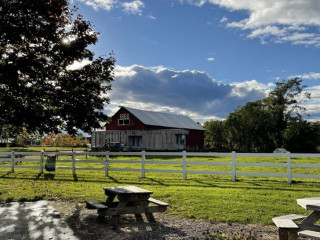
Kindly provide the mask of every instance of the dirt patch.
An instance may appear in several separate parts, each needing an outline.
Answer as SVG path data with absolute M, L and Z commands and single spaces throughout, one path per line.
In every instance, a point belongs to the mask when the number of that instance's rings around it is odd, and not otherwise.
M 86 210 L 85 205 L 75 202 L 55 201 L 49 203 L 57 209 L 66 220 L 77 236 L 81 239 L 85 239 L 96 240 L 101 239 L 124 240 L 135 240 L 150 239 L 154 240 L 171 239 L 185 240 L 190 239 L 203 239 L 218 232 L 224 233 L 228 236 L 235 236 L 235 239 L 248 239 L 246 240 L 260 239 L 273 240 L 278 239 L 277 227 L 273 226 L 247 225 L 237 224 L 211 223 L 203 220 L 191 219 L 187 219 L 176 216 L 160 213 L 154 215 L 157 223 L 149 224 L 145 218 L 145 223 L 136 223 L 134 217 L 129 215 L 121 217 L 119 222 L 116 226 L 112 226 L 105 222 L 101 223 L 97 221 L 97 215 L 95 210 Z

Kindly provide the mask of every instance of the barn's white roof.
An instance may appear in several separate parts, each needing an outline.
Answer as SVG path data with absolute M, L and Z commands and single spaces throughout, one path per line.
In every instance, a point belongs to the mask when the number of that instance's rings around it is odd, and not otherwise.
M 193 121 L 190 117 L 186 116 L 167 113 L 149 111 L 141 110 L 136 109 L 127 107 L 119 106 L 124 108 L 146 125 L 158 126 L 174 128 L 190 129 L 199 130 L 204 130 L 204 128 L 197 123 Z

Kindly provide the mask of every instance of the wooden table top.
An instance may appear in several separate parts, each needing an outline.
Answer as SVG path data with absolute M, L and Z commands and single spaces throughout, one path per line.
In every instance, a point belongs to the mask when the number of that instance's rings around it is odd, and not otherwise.
M 120 186 L 118 187 L 104 187 L 105 193 L 111 193 L 116 195 L 129 194 L 141 194 L 150 195 L 154 192 L 144 189 L 134 186 Z
M 298 205 L 299 205 L 307 210 L 320 211 L 320 197 L 310 197 L 312 198 L 307 198 L 297 199 L 297 201 Z

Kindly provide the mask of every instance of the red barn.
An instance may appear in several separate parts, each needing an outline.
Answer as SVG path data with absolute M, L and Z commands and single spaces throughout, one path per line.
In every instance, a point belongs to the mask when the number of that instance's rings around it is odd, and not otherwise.
M 135 150 L 152 150 L 165 151 L 188 150 L 202 150 L 204 145 L 204 130 L 202 126 L 195 122 L 189 117 L 180 115 L 165 113 L 140 110 L 132 108 L 124 107 L 120 106 L 120 108 L 112 117 L 110 123 L 106 125 L 106 131 L 96 131 L 92 133 L 92 147 L 99 146 L 103 146 L 112 142 L 118 142 L 122 143 L 130 149 Z

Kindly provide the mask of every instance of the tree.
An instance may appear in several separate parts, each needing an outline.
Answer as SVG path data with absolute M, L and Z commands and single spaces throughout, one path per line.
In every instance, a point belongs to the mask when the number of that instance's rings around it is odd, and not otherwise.
M 316 123 L 311 123 L 304 120 L 300 117 L 291 118 L 288 123 L 287 127 L 284 131 L 284 147 L 288 150 L 292 152 L 316 152 L 320 141 L 320 125 Z
M 90 44 L 96 44 L 98 37 L 98 32 L 93 31 L 90 22 L 84 20 L 81 15 L 74 17 L 75 9 L 69 9 L 68 0 L 51 0 L 45 1 L 23 0 L 1 0 L 0 7 L 0 53 L 1 57 L 0 64 L 0 126 L 8 126 L 18 132 L 24 127 L 29 132 L 59 132 L 63 130 L 73 134 L 79 129 L 89 132 L 94 128 L 99 128 L 102 121 L 106 121 L 107 117 L 102 111 L 105 103 L 109 103 L 109 99 L 106 95 L 107 91 L 111 89 L 111 82 L 113 78 L 114 59 L 112 55 L 108 58 L 100 57 L 94 59 L 94 53 L 87 48 Z M 89 64 L 80 69 L 71 70 L 70 65 L 88 60 Z
M 80 134 L 76 136 L 72 136 L 68 134 L 61 134 L 61 133 L 56 135 L 52 134 L 49 135 L 44 137 L 42 140 L 41 145 L 44 146 L 66 147 L 86 147 L 88 143 L 88 140 L 85 139 L 83 135 Z
M 205 138 L 205 145 L 207 149 L 210 149 L 216 151 L 225 151 L 227 147 L 226 145 L 225 136 L 225 121 L 218 121 L 220 120 L 215 121 L 211 120 L 213 121 L 208 121 L 204 123 L 205 133 L 206 131 Z
M 274 144 L 270 132 L 273 127 L 270 121 L 270 114 L 264 106 L 262 101 L 259 100 L 255 102 L 249 102 L 242 107 L 237 109 L 233 113 L 229 114 L 226 120 L 225 127 L 226 134 L 228 145 L 230 150 L 234 150 L 244 152 L 266 152 L 270 151 L 274 148 Z
M 315 125 L 303 120 L 302 115 L 306 110 L 302 103 L 311 98 L 310 93 L 302 91 L 307 87 L 301 84 L 302 80 L 298 78 L 291 79 L 276 83 L 276 87 L 269 94 L 266 98 L 253 102 L 249 102 L 228 115 L 223 125 L 223 130 L 209 122 L 205 123 L 207 145 L 212 146 L 217 146 L 218 142 L 223 143 L 225 148 L 230 151 L 234 150 L 244 152 L 269 152 L 279 147 L 285 147 L 289 150 L 296 151 L 315 151 L 318 141 L 312 143 L 312 139 L 319 139 L 319 128 Z M 301 139 L 304 139 L 304 143 L 301 143 Z
M 274 139 L 277 147 L 282 147 L 284 144 L 284 140 L 283 135 L 288 123 L 290 119 L 296 117 L 301 118 L 301 114 L 306 112 L 306 108 L 301 104 L 305 101 L 311 99 L 311 94 L 302 90 L 308 86 L 304 85 L 301 85 L 302 79 L 297 78 L 293 78 L 293 79 L 281 81 L 276 83 L 275 89 L 270 92 L 268 97 L 263 100 L 268 110 L 272 115 L 271 121 L 273 121 Z

